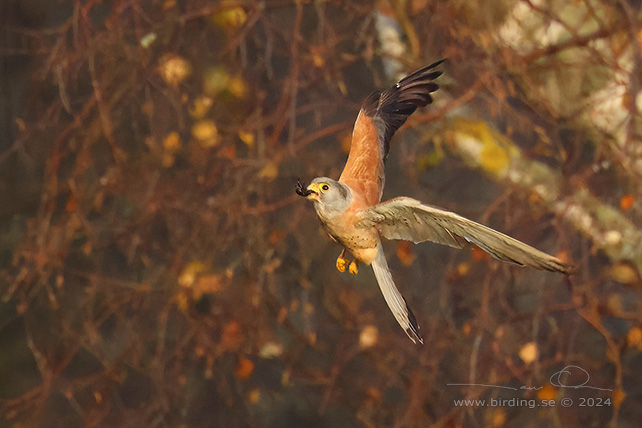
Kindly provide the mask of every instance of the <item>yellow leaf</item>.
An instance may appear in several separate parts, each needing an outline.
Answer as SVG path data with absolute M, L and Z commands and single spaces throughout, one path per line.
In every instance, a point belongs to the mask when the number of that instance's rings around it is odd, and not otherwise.
M 249 392 L 248 397 L 248 401 L 252 404 L 257 404 L 259 401 L 261 396 L 260 391 L 258 388 L 254 388 Z
M 254 133 L 241 130 L 240 131 L 239 129 L 238 134 L 239 139 L 249 147 L 253 147 L 255 142 L 255 137 Z
M 427 153 L 421 154 L 423 155 L 418 156 L 416 163 L 419 171 L 424 171 L 431 167 L 436 166 L 440 164 L 444 157 L 443 151 L 434 150 Z
M 259 178 L 264 178 L 270 180 L 275 179 L 278 175 L 278 166 L 275 162 L 271 161 L 269 161 L 261 170 L 258 174 Z
M 191 117 L 195 119 L 201 119 L 205 116 L 212 106 L 213 102 L 212 98 L 205 96 L 201 96 L 194 101 L 189 111 Z
M 198 141 L 200 145 L 207 148 L 212 147 L 218 144 L 220 139 L 217 128 L 213 121 L 209 120 L 202 120 L 195 123 L 192 127 L 191 132 L 193 137 Z
M 202 263 L 198 261 L 195 261 L 188 264 L 183 270 L 179 276 L 178 280 L 179 284 L 183 287 L 191 287 L 194 283 L 197 276 L 198 275 L 206 270 L 206 266 Z
M 179 56 L 166 56 L 161 59 L 158 71 L 162 79 L 171 86 L 177 86 L 191 74 L 191 65 L 183 58 Z
M 530 364 L 538 358 L 538 349 L 536 343 L 532 342 L 529 342 L 522 346 L 519 352 L 520 357 L 526 364 Z
M 19 132 L 24 132 L 26 129 L 26 124 L 24 120 L 20 118 L 16 118 L 15 120 L 14 118 L 14 123 L 15 123 L 17 127 Z
M 316 46 L 312 45 L 309 49 L 312 56 L 312 61 L 315 67 L 320 68 L 321 68 L 325 65 L 325 61 L 323 57 L 323 46 Z
M 228 90 L 236 97 L 239 98 L 244 98 L 247 92 L 247 84 L 241 76 L 235 76 L 229 80 Z
M 607 298 L 606 305 L 610 312 L 616 314 L 622 312 L 623 308 L 623 305 L 622 296 L 618 294 L 610 294 Z
M 460 277 L 464 277 L 467 276 L 470 271 L 470 263 L 466 262 L 462 262 L 457 265 L 457 273 Z
M 259 356 L 262 358 L 275 358 L 279 356 L 283 353 L 283 345 L 279 343 L 273 342 L 272 341 L 266 343 L 259 352 Z
M 214 96 L 226 89 L 230 80 L 230 76 L 226 69 L 222 67 L 214 67 L 205 72 L 204 75 L 203 89 L 205 93 L 211 96 Z
M 163 146 L 165 150 L 171 153 L 175 153 L 177 151 L 182 147 L 180 137 L 177 132 L 172 132 L 167 134 L 163 141 Z
M 634 284 L 638 282 L 638 274 L 636 269 L 629 265 L 624 263 L 619 263 L 611 266 L 608 271 L 610 278 L 620 283 L 630 285 Z
M 144 48 L 149 48 L 157 38 L 157 34 L 153 32 L 150 32 L 143 36 L 140 40 L 140 45 Z
M 509 158 L 507 153 L 493 138 L 492 134 L 489 131 L 488 133 L 484 133 L 483 146 L 480 156 L 482 166 L 487 170 L 495 173 L 503 170 L 508 166 Z
M 501 408 L 496 408 L 493 413 L 492 416 L 492 426 L 495 427 L 500 427 L 504 425 L 505 425 L 507 417 L 506 412 Z
M 180 293 L 176 295 L 175 299 L 178 307 L 182 312 L 186 312 L 189 306 L 189 300 L 187 296 L 184 292 L 180 292 Z
M 626 394 L 621 388 L 619 388 L 614 391 L 612 396 L 613 398 L 613 404 L 616 409 L 620 407 L 622 402 L 623 402 L 627 395 Z
M 212 14 L 212 21 L 217 25 L 222 28 L 227 29 L 231 29 L 236 28 L 241 26 L 245 23 L 247 19 L 247 15 L 245 11 L 240 7 L 231 7 L 219 12 Z

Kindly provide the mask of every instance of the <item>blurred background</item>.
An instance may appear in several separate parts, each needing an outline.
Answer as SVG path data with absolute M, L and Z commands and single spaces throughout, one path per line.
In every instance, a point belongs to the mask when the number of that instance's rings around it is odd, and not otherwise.
M 13 427 L 637 427 L 642 419 L 642 154 L 641 133 L 642 19 L 639 0 L 334 1 L 328 0 L 169 0 L 87 1 L 2 0 L 0 14 L 0 426 Z M 577 266 L 571 277 L 501 264 L 475 249 L 457 250 L 432 244 L 384 243 L 395 279 L 416 314 L 426 345 L 414 346 L 394 321 L 367 266 L 356 277 L 334 269 L 340 248 L 325 235 L 310 203 L 294 194 L 296 178 L 339 177 L 349 149 L 351 128 L 362 100 L 373 90 L 388 87 L 405 74 L 445 57 L 434 104 L 416 112 L 392 141 L 384 198 L 406 195 L 456 212 L 509 234 Z

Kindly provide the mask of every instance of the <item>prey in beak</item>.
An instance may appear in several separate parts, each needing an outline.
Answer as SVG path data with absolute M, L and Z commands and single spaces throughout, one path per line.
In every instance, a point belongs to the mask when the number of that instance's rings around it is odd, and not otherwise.
M 309 199 L 314 199 L 319 196 L 318 187 L 317 185 L 313 183 L 306 187 L 304 183 L 297 179 L 297 184 L 296 182 L 295 190 L 297 194 L 303 197 L 307 197 Z

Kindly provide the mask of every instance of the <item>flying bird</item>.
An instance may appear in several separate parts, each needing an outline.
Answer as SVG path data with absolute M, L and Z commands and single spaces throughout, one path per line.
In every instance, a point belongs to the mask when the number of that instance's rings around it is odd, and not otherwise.
M 381 203 L 385 179 L 384 166 L 392 136 L 416 109 L 432 103 L 431 93 L 437 91 L 438 85 L 433 81 L 443 73 L 435 69 L 445 60 L 441 60 L 414 72 L 383 92 L 377 91 L 369 95 L 362 105 L 354 126 L 348 160 L 338 181 L 325 177 L 315 178 L 308 187 L 297 180 L 296 193 L 313 201 L 316 212 L 325 230 L 332 239 L 344 247 L 336 262 L 336 268 L 341 272 L 358 273 L 358 263 L 371 265 L 384 298 L 397 321 L 414 343 L 423 343 L 415 316 L 394 283 L 381 243 L 381 238 L 419 242 L 430 241 L 458 248 L 475 245 L 487 252 L 494 258 L 524 266 L 569 274 L 571 268 L 560 260 L 506 235 L 454 213 L 434 207 L 408 197 L 398 197 Z

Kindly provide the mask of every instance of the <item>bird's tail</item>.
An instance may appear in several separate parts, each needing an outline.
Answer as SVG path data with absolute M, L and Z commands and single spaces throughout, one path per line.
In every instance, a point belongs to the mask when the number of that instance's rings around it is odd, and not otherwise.
M 372 263 L 373 270 L 378 283 L 385 300 L 397 321 L 414 343 L 424 343 L 419 331 L 419 327 L 413 314 L 410 308 L 396 286 L 394 282 L 385 257 L 381 243 L 379 243 L 377 256 Z

